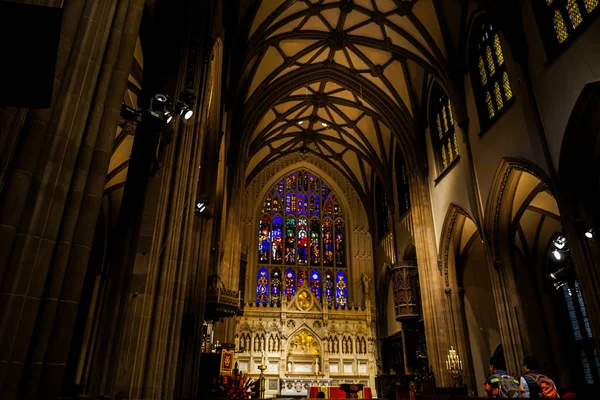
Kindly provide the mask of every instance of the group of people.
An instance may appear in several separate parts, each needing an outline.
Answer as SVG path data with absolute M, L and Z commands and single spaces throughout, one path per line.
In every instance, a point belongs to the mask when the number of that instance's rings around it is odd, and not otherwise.
M 560 398 L 559 392 L 553 380 L 539 371 L 539 365 L 536 359 L 530 356 L 526 356 L 523 360 L 522 367 L 522 374 L 519 379 L 510 374 L 506 370 L 506 366 L 503 357 L 492 357 L 490 360 L 490 374 L 486 380 L 485 385 L 485 397 L 506 398 Z M 570 393 L 562 397 L 564 398 L 574 398 Z

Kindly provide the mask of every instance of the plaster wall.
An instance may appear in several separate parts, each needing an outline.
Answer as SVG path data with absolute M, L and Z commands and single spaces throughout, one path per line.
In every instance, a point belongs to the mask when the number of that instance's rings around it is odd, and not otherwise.
M 434 152 L 431 139 L 431 131 L 427 128 L 428 161 L 430 166 L 429 171 L 430 192 L 436 240 L 436 246 L 438 249 L 441 238 L 443 224 L 450 204 L 454 203 L 464 208 L 467 212 L 471 213 L 471 209 L 468 196 L 468 189 L 467 185 L 469 173 L 469 168 L 466 154 L 466 150 L 460 130 L 455 124 L 459 149 L 460 158 L 456 162 L 444 176 L 436 182 L 440 172 L 434 166 L 436 165 Z
M 467 326 L 475 380 L 475 388 L 479 396 L 483 395 L 482 385 L 488 373 L 489 358 L 493 353 L 496 347 L 501 343 L 499 330 L 489 274 L 483 246 L 477 239 L 468 250 L 464 260 L 464 287 L 465 293 L 464 297 L 465 315 Z

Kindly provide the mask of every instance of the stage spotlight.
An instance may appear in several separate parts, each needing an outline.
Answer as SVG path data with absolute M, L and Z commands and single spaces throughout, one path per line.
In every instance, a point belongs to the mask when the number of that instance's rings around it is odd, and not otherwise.
M 167 98 L 166 95 L 162 94 L 156 94 L 155 97 L 156 100 L 161 103 L 165 103 L 167 102 Z
M 564 236 L 560 235 L 554 240 L 554 246 L 558 249 L 563 249 L 566 245 L 566 239 Z
M 321 122 L 321 124 L 323 127 L 327 127 L 328 126 L 327 123 L 323 122 Z
M 560 252 L 558 250 L 554 250 L 552 253 L 555 259 L 557 260 L 561 260 L 562 256 Z
M 164 115 L 166 118 L 166 123 L 168 124 L 172 121 L 173 117 L 172 113 L 168 111 L 166 111 L 165 110 Z
M 193 111 L 186 105 L 182 110 L 182 114 L 185 120 L 186 120 L 190 119 L 193 115 Z
M 196 204 L 196 212 L 201 213 L 203 213 L 206 209 L 206 204 L 202 201 L 198 201 Z
M 594 237 L 594 233 L 592 229 L 590 229 L 584 233 L 585 237 L 589 239 L 592 239 Z

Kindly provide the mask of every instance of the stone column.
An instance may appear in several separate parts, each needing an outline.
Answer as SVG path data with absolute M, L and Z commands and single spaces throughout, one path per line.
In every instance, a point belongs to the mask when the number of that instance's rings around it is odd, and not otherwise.
M 18 141 L 11 163 L 7 168 L 0 198 L 0 287 L 0 390 L 4 399 L 25 399 L 42 397 L 57 398 L 60 392 L 95 224 L 99 209 L 118 117 L 132 59 L 143 3 L 139 1 L 96 1 L 65 2 L 52 105 L 50 109 L 29 111 L 23 125 L 13 124 Z
M 448 330 L 446 316 L 448 312 L 445 306 L 443 277 L 438 269 L 435 234 L 434 230 L 426 168 L 409 172 L 409 183 L 412 206 L 412 213 L 414 228 L 414 237 L 417 256 L 422 297 L 422 303 L 428 358 L 430 364 L 433 368 L 438 386 L 449 386 L 451 382 L 445 368 L 444 358 L 449 348 L 448 337 Z

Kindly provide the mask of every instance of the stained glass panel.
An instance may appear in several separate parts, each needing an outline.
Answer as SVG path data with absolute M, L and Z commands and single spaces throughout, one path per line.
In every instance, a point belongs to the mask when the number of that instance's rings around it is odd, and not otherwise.
M 272 196 L 270 193 L 267 196 L 267 197 L 263 203 L 263 208 L 262 213 L 267 213 L 271 212 Z
M 598 5 L 600 1 L 598 0 L 584 0 L 584 5 L 586 9 L 587 13 L 591 13 Z
M 563 43 L 568 37 L 568 33 L 567 28 L 563 20 L 563 18 L 559 10 L 555 10 L 553 18 L 554 30 L 559 44 Z
M 283 221 L 281 216 L 277 215 L 273 218 L 272 241 L 272 253 L 271 258 L 272 262 L 281 262 L 282 258 L 283 239 L 282 237 Z
M 507 101 L 511 99 L 513 95 L 512 90 L 508 76 L 506 70 L 503 74 L 502 81 L 504 92 L 505 97 Z
M 344 224 L 343 220 L 339 219 L 335 223 L 335 243 L 336 265 L 339 266 L 343 266 L 345 263 L 345 251 Z
M 256 304 L 258 305 L 262 304 L 267 305 L 269 298 L 268 272 L 267 268 L 263 267 L 259 269 L 257 279 L 257 293 Z
M 271 304 L 279 304 L 281 300 L 281 274 L 279 269 L 274 269 L 271 276 Z
M 575 309 L 574 304 L 572 300 L 571 291 L 567 285 L 563 285 L 563 291 L 569 314 L 571 322 L 574 335 L 576 340 L 582 340 L 582 337 L 578 318 Z
M 496 70 L 495 63 L 494 65 L 494 60 L 490 46 L 486 46 L 486 57 L 489 75 L 491 77 L 495 74 Z
M 453 136 L 453 142 L 454 146 L 455 156 L 458 156 L 459 154 L 459 150 L 458 146 L 456 133 L 454 133 Z
M 289 300 L 294 296 L 295 292 L 295 274 L 293 269 L 289 267 L 286 271 L 285 284 L 285 295 L 287 298 L 287 300 Z
M 281 202 L 278 196 L 275 196 L 273 200 L 273 213 L 281 213 Z
M 333 306 L 334 286 L 334 282 L 333 273 L 329 270 L 325 272 L 325 301 L 328 306 Z
M 298 221 L 298 265 L 306 265 L 308 261 L 308 241 L 307 224 L 306 217 L 300 217 Z
M 294 264 L 296 257 L 296 221 L 294 217 L 291 216 L 286 219 L 286 232 L 285 255 L 285 264 Z
M 500 110 L 503 106 L 503 102 L 502 95 L 499 83 L 497 82 L 495 82 L 494 87 L 494 92 L 496 101 L 497 109 Z
M 303 286 L 305 282 L 307 282 L 308 277 L 307 275 L 307 271 L 303 269 L 301 269 L 298 271 L 297 280 L 297 287 L 299 287 Z
M 586 383 L 591 385 L 594 384 L 594 381 L 587 355 L 583 349 L 581 349 L 580 354 L 581 359 L 583 368 L 585 373 Z
M 438 113 L 436 117 L 437 125 L 438 135 L 440 139 L 443 137 L 443 133 L 441 123 L 440 114 Z
M 269 262 L 270 244 L 269 242 L 270 238 L 270 218 L 267 216 L 263 216 L 260 221 L 259 234 L 259 247 L 258 252 L 259 258 L 259 262 Z
M 498 34 L 494 34 L 494 50 L 496 57 L 497 64 L 500 66 L 504 63 L 504 58 L 502 50 L 500 43 L 500 40 Z
M 451 104 L 450 99 L 447 100 L 448 110 L 448 114 L 451 126 L 455 125 L 454 124 L 454 122 L 452 108 Z
M 336 307 L 340 307 L 344 308 L 347 303 L 347 282 L 345 273 L 343 271 L 339 271 L 336 276 Z
M 311 272 L 310 281 L 310 289 L 313 294 L 319 299 L 319 303 L 321 300 L 321 277 L 319 272 L 316 269 Z
M 487 83 L 487 74 L 485 70 L 484 61 L 482 56 L 480 56 L 479 59 L 479 63 L 478 63 L 481 80 L 483 86 L 485 86 Z
M 579 7 L 576 0 L 568 0 L 567 2 L 566 9 L 570 19 L 573 29 L 576 29 L 582 21 L 582 18 Z
M 323 264 L 328 266 L 333 265 L 334 260 L 333 253 L 333 229 L 331 220 L 325 220 L 322 225 L 323 243 L 324 252 L 323 253 Z
M 488 110 L 488 114 L 490 119 L 494 117 L 495 113 L 494 107 L 491 96 L 489 92 L 486 92 L 486 105 Z
M 321 256 L 320 245 L 320 237 L 321 229 L 319 219 L 313 218 L 310 223 L 310 260 L 311 266 L 316 266 L 320 265 Z
M 448 122 L 445 105 L 442 105 L 442 109 L 441 109 L 443 124 L 444 128 L 444 132 L 445 134 L 448 130 Z

